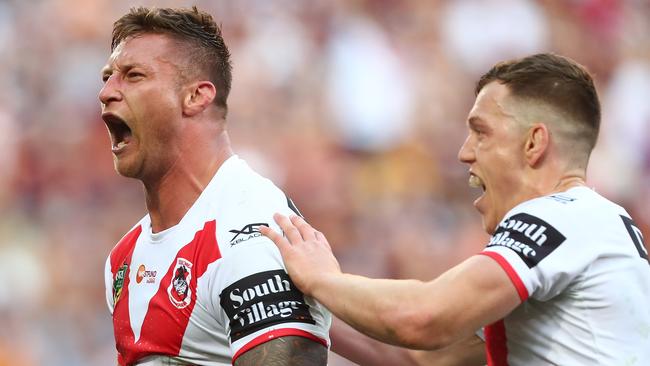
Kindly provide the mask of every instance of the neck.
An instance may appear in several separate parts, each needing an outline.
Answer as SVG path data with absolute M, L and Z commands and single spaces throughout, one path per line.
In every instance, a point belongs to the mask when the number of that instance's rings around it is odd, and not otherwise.
M 216 138 L 211 134 L 207 134 L 196 136 L 187 143 L 185 149 L 181 149 L 179 154 L 171 166 L 161 178 L 143 181 L 146 199 L 146 204 L 151 220 L 152 232 L 159 232 L 178 224 L 196 201 L 213 177 L 219 168 L 233 153 L 231 149 L 229 139 L 225 130 L 220 130 Z M 204 136 L 210 136 L 209 140 Z
M 584 169 L 576 169 L 564 170 L 562 171 L 559 169 L 554 172 L 551 170 L 538 170 L 535 174 L 531 175 L 524 185 L 526 187 L 530 187 L 525 191 L 527 192 L 526 197 L 523 197 L 522 201 L 565 191 L 571 188 L 579 186 L 586 186 L 586 179 Z
M 563 192 L 571 188 L 579 186 L 586 186 L 586 183 L 584 173 L 581 174 L 576 172 L 577 173 L 571 173 L 564 176 L 560 179 L 556 185 L 551 191 L 551 193 Z

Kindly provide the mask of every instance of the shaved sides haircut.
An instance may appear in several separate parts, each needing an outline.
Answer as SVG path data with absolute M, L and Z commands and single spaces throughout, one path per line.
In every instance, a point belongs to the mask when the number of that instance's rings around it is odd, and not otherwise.
M 227 98 L 231 88 L 232 70 L 229 51 L 222 37 L 221 30 L 210 14 L 199 10 L 195 7 L 189 8 L 152 8 L 139 7 L 133 8 L 114 23 L 111 45 L 112 52 L 120 43 L 128 38 L 144 34 L 160 34 L 167 35 L 178 42 L 178 46 L 186 48 L 186 64 L 182 74 L 205 78 L 214 84 L 216 88 L 215 104 L 227 111 Z
M 547 115 L 549 120 L 538 122 L 552 122 L 550 128 L 561 135 L 560 138 L 567 140 L 559 147 L 563 150 L 573 150 L 580 165 L 586 166 L 589 156 L 595 145 L 599 133 L 601 110 L 599 99 L 591 75 L 583 66 L 566 57 L 548 53 L 532 55 L 524 58 L 498 63 L 480 78 L 475 89 L 476 95 L 489 83 L 495 81 L 507 86 L 515 102 L 522 104 L 528 102 Z M 548 115 L 555 112 L 556 116 Z

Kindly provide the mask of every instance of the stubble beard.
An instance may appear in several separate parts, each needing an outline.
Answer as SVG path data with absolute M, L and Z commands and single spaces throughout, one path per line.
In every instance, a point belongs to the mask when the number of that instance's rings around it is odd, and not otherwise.
M 142 163 L 138 157 L 121 157 L 113 156 L 114 167 L 115 171 L 121 176 L 127 178 L 131 178 L 135 179 L 142 180 Z

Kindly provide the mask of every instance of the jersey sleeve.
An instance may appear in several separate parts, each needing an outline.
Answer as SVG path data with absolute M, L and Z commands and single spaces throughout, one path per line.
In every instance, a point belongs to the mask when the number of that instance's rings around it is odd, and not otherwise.
M 482 254 L 490 257 L 496 261 L 508 275 L 516 289 L 522 302 L 530 297 L 542 301 L 550 299 L 565 290 L 593 261 L 597 252 L 589 249 L 588 235 L 576 233 L 581 225 L 579 216 L 566 212 L 554 213 L 546 207 L 539 208 L 535 205 L 527 205 L 525 210 L 520 210 L 512 214 L 502 221 Z
M 263 193 L 246 192 L 245 199 L 237 202 L 231 215 L 218 221 L 217 236 L 223 255 L 217 275 L 212 302 L 229 335 L 233 361 L 243 353 L 261 344 L 276 338 L 286 336 L 302 336 L 329 347 L 329 329 L 331 322 L 331 315 L 324 307 L 313 299 L 302 294 L 296 287 L 287 273 L 279 251 L 273 242 L 259 233 L 259 226 L 269 226 L 275 230 L 280 231 L 272 217 L 276 212 L 288 215 L 297 211 L 282 192 L 276 188 Z

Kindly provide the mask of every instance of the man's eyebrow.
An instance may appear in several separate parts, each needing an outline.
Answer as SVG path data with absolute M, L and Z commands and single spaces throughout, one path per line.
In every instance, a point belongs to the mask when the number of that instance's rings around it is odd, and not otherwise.
M 146 65 L 140 63 L 134 62 L 136 63 L 131 63 L 122 65 L 118 67 L 117 66 L 118 71 L 127 72 L 132 69 L 135 68 L 141 68 L 146 70 L 150 70 L 149 69 Z M 114 68 L 114 67 L 107 65 L 101 71 L 102 75 L 105 75 L 113 72 Z
M 141 68 L 147 70 L 150 68 L 147 65 L 135 62 L 131 63 L 129 63 L 122 66 L 121 69 L 128 70 L 135 68 Z

